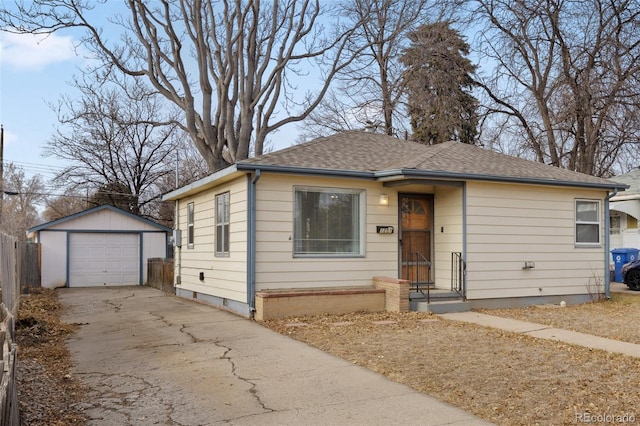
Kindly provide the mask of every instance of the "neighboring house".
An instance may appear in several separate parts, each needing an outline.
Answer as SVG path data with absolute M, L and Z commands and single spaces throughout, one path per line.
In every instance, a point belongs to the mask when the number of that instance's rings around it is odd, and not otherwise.
M 472 307 L 522 306 L 537 303 L 577 303 L 589 300 L 595 288 L 609 295 L 608 196 L 627 185 L 493 152 L 479 147 L 453 142 L 428 146 L 368 132 L 345 132 L 239 162 L 193 183 L 164 195 L 162 199 L 177 201 L 176 294 L 221 306 L 240 314 L 261 319 L 278 316 L 366 309 L 407 310 L 409 296 L 404 286 L 459 291 Z M 388 299 L 366 305 L 363 300 L 385 292 Z M 402 306 L 389 306 L 391 293 Z
M 148 258 L 167 256 L 168 240 L 172 229 L 109 205 L 103 205 L 30 228 L 27 232 L 30 239 L 41 244 L 41 266 L 42 286 L 47 288 L 70 287 L 141 285 L 146 282 Z
M 626 174 L 611 178 L 611 180 L 630 186 L 624 192 L 614 195 L 610 200 L 610 224 L 611 233 L 610 240 L 610 246 L 612 249 L 617 248 L 635 248 L 640 249 L 640 235 L 638 227 L 638 221 L 640 218 L 640 169 L 636 169 Z

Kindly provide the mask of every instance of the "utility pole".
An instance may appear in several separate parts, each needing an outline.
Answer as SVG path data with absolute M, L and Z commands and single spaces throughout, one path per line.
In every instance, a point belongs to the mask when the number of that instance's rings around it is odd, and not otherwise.
M 179 153 L 178 148 L 176 148 L 176 152 L 175 171 L 175 188 L 177 189 L 179 186 Z

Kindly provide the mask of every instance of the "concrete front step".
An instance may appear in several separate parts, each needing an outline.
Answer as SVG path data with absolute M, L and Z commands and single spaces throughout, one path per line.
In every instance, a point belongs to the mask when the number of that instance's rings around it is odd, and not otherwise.
M 461 297 L 459 293 L 453 291 L 441 290 L 432 290 L 429 294 L 429 298 L 431 302 L 444 301 L 449 300 L 453 300 L 460 301 Z M 422 293 L 418 292 L 410 292 L 409 297 L 411 301 L 417 301 L 419 302 L 427 300 L 427 292 Z
M 420 312 L 430 312 L 436 314 L 460 312 L 466 312 L 471 310 L 471 303 L 468 301 L 456 300 L 432 301 L 429 303 L 423 300 L 419 301 L 413 299 L 410 303 L 410 310 Z

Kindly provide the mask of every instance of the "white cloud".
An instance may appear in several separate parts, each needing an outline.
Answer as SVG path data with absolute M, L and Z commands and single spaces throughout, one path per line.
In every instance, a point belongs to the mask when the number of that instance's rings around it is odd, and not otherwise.
M 72 37 L 53 34 L 47 36 L 27 34 L 19 34 L 2 33 L 0 40 L 0 62 L 4 65 L 23 70 L 39 70 L 50 64 L 76 59 L 77 55 L 75 51 Z
M 4 142 L 5 146 L 15 144 L 17 143 L 19 139 L 18 135 L 9 131 L 5 128 L 4 129 Z

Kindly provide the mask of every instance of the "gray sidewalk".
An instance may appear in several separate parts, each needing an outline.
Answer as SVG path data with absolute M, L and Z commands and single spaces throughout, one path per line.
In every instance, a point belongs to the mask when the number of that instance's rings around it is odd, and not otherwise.
M 438 315 L 446 319 L 467 322 L 485 326 L 528 335 L 539 338 L 563 342 L 625 355 L 640 358 L 640 345 L 596 336 L 529 322 L 484 314 L 476 312 L 462 312 Z
M 358 366 L 271 331 L 253 322 L 205 305 L 171 296 L 147 287 L 126 287 L 122 288 L 62 289 L 59 298 L 67 308 L 65 322 L 82 324 L 79 330 L 68 342 L 74 364 L 73 373 L 91 387 L 90 402 L 83 407 L 91 425 L 214 425 L 219 424 L 244 425 L 456 425 L 484 425 L 488 423 L 461 410 Z

